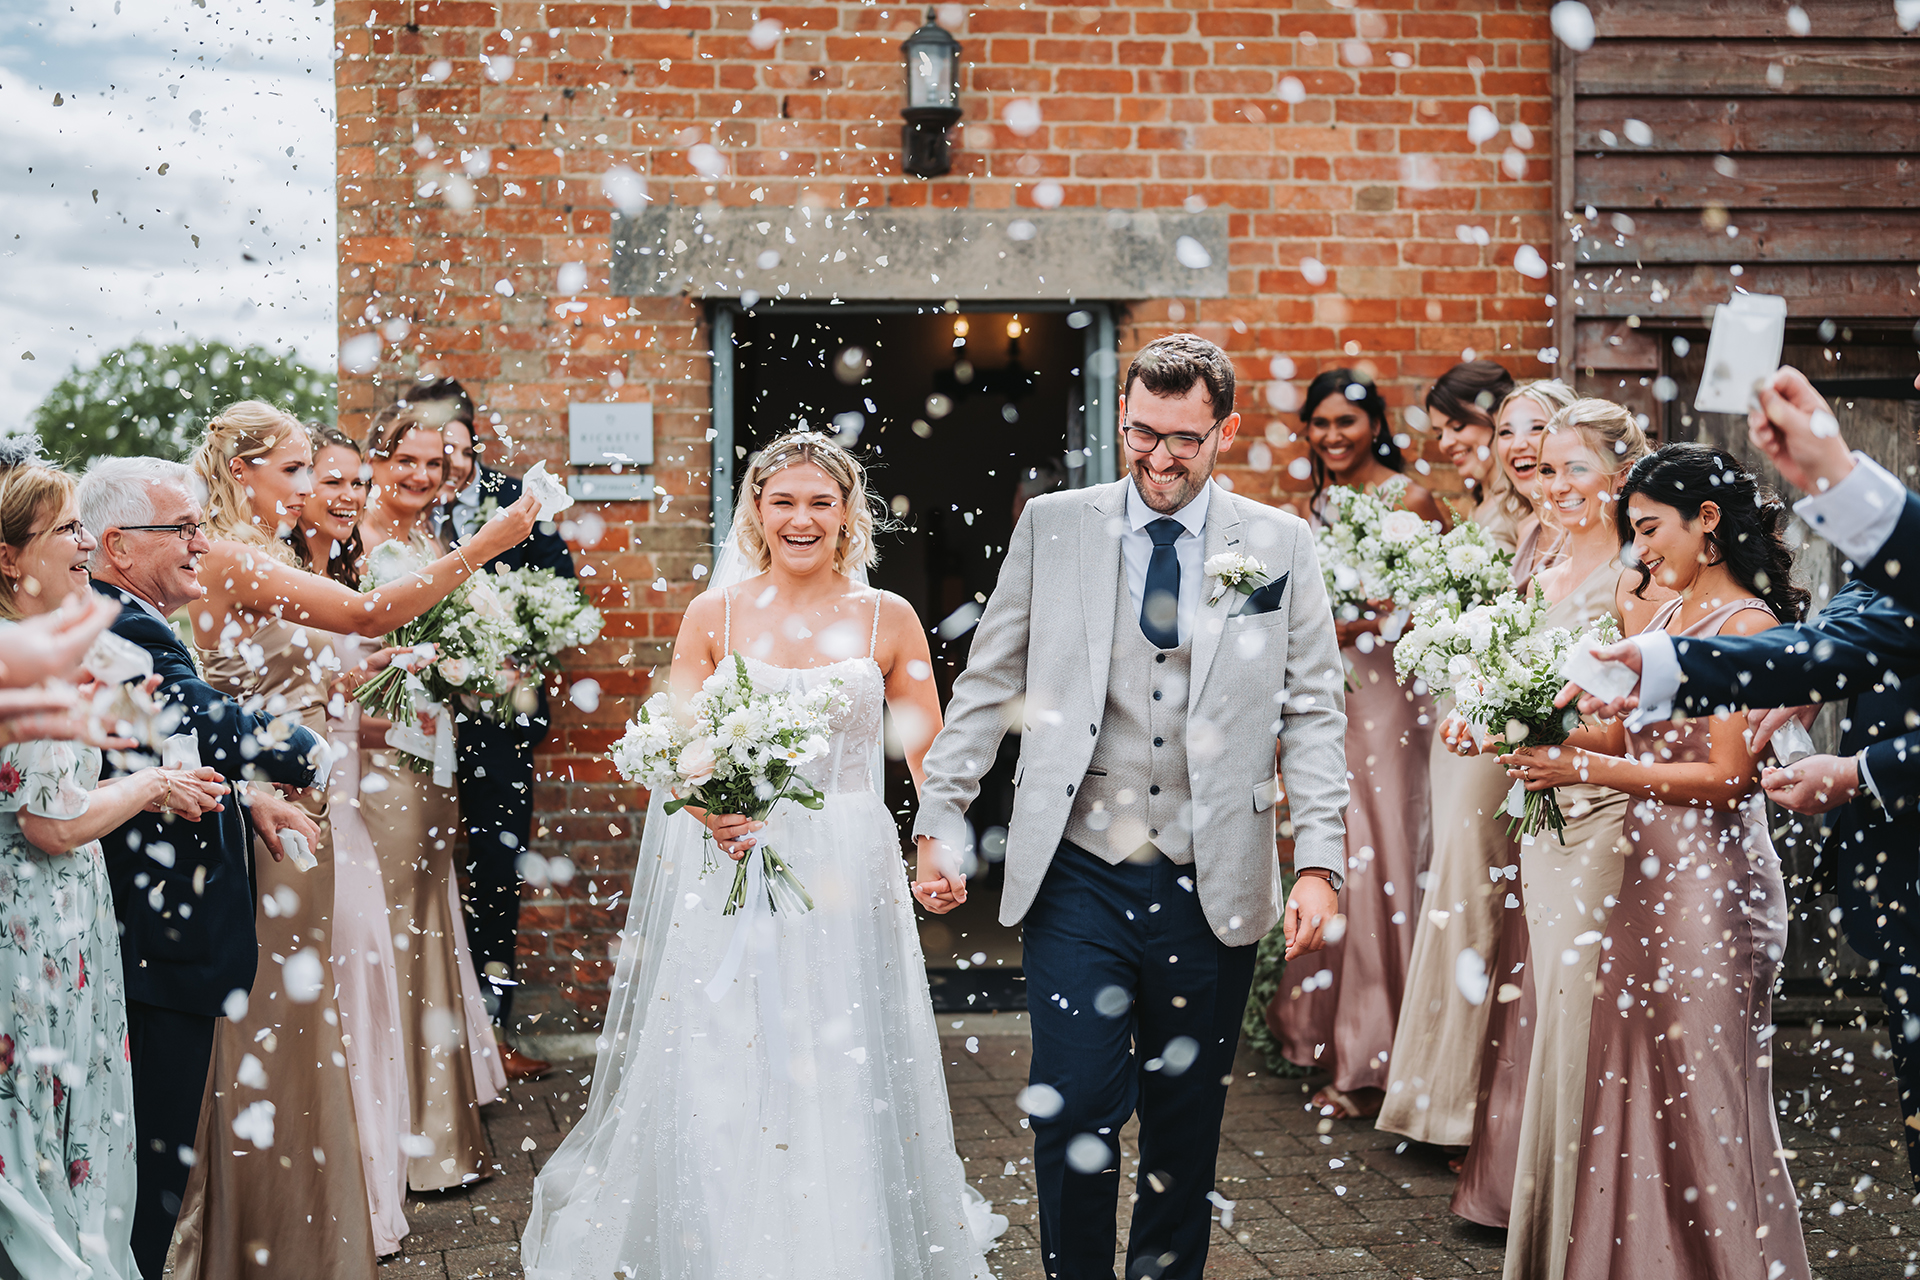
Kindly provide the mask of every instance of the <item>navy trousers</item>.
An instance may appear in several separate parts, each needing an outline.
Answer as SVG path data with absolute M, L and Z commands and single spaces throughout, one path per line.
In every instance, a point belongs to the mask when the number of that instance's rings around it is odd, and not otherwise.
M 1903 1116 L 1902 1130 L 1916 1190 L 1920 1192 L 1920 1131 L 1914 1127 L 1920 1111 L 1920 884 L 1920 855 L 1912 825 L 1866 827 L 1837 842 L 1839 854 L 1834 876 L 1842 925 L 1849 943 L 1874 964 L 1886 1011 Z M 1835 846 L 1830 845 L 1825 857 L 1833 858 Z
M 127 1006 L 136 1139 L 136 1195 L 131 1247 L 144 1280 L 160 1280 L 188 1181 L 214 1040 L 217 1019 L 129 1000 Z
M 517 934 L 522 891 L 517 861 L 530 843 L 533 813 L 533 747 L 546 736 L 548 725 L 544 697 L 539 711 L 525 727 L 515 721 L 504 724 L 469 717 L 456 724 L 461 817 L 467 834 L 468 891 L 464 901 L 472 960 L 496 1025 L 509 1026 L 517 977 Z
M 1213 1219 L 1207 1196 L 1213 1190 L 1222 1115 L 1257 947 L 1220 944 L 1207 924 L 1194 885 L 1193 870 L 1164 859 L 1113 866 L 1070 843 L 1062 843 L 1023 926 L 1024 964 L 1033 1041 L 1030 1084 L 1058 1091 L 1059 1110 L 1034 1101 L 1035 1156 L 1042 1256 L 1046 1275 L 1064 1280 L 1112 1279 L 1120 1169 L 1118 1132 L 1137 1109 L 1140 1117 L 1140 1162 L 1127 1257 L 1128 1280 L 1201 1280 Z

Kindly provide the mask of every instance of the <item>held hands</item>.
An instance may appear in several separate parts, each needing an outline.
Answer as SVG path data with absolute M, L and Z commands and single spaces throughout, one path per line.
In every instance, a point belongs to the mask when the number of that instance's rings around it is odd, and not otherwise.
M 1749 440 L 1778 468 L 1786 480 L 1807 494 L 1822 494 L 1851 473 L 1854 463 L 1830 407 L 1798 369 L 1783 366 L 1758 388 L 1759 406 L 1749 411 Z
M 1809 815 L 1825 813 L 1853 799 L 1860 789 L 1858 758 L 1815 754 L 1788 766 L 1763 768 L 1761 775 L 1761 785 L 1770 799 L 1788 810 Z
M 1590 757 L 1586 751 L 1564 746 L 1537 746 L 1523 748 L 1499 758 L 1507 767 L 1508 775 L 1522 781 L 1528 791 L 1540 791 L 1555 787 L 1589 781 Z
M 739 862 L 758 844 L 754 834 L 763 829 L 765 824 L 740 815 L 716 815 L 702 812 L 695 815 L 711 832 L 718 846 L 732 861 Z
M 950 848 L 931 837 L 921 836 L 916 841 L 917 856 L 915 880 L 909 885 L 914 898 L 925 909 L 936 914 L 946 914 L 965 902 L 967 898 L 964 875 L 946 870 L 959 861 Z
M 1615 719 L 1637 708 L 1640 700 L 1637 689 L 1621 698 L 1609 701 L 1587 692 L 1576 683 L 1568 682 L 1555 699 L 1555 706 L 1564 708 L 1578 698 L 1578 709 L 1582 714 L 1610 720 Z M 1607 645 L 1595 646 L 1592 651 L 1594 657 L 1603 662 L 1609 661 L 1621 663 L 1638 675 L 1644 674 L 1639 645 L 1629 638 Z
M 230 791 L 223 778 L 213 769 L 203 767 L 192 769 L 175 769 L 157 768 L 141 771 L 149 777 L 149 785 L 154 788 L 153 797 L 144 807 L 145 811 L 168 814 L 186 821 L 197 821 L 208 814 L 220 812 L 224 807 L 221 798 Z
M 1286 903 L 1283 916 L 1283 934 L 1286 944 L 1285 959 L 1289 961 L 1305 953 L 1322 950 L 1328 942 L 1330 929 L 1336 938 L 1339 931 L 1333 927 L 1338 917 L 1338 895 L 1328 880 L 1317 875 L 1302 874 L 1297 879 Z

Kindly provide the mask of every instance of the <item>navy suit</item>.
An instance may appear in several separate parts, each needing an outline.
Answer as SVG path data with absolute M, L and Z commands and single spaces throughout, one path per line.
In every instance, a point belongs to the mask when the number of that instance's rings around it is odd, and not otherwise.
M 1920 611 L 1920 496 L 1909 489 L 1896 527 L 1876 556 L 1856 571 L 1856 576 L 1909 608 Z
M 138 1182 L 132 1245 L 143 1276 L 159 1280 L 189 1173 L 179 1153 L 193 1150 L 217 1018 L 231 992 L 251 992 L 257 961 L 249 820 L 241 803 L 229 794 L 221 811 L 193 822 L 144 811 L 101 839 L 121 934 L 134 1091 Z M 321 741 L 304 727 L 273 724 L 265 713 L 249 712 L 202 680 L 190 653 L 173 630 L 124 591 L 96 581 L 95 590 L 120 602 L 122 610 L 111 630 L 148 651 L 162 680 L 157 697 L 179 710 L 175 733 L 197 732 L 202 762 L 233 782 L 246 776 L 300 787 L 312 784 Z
M 1778 628 L 1746 638 L 1720 637 L 1675 643 L 1683 678 L 1677 709 L 1698 716 L 1724 706 L 1772 706 L 1852 698 L 1839 749 L 1844 757 L 1864 752 L 1867 768 L 1885 808 L 1864 785 L 1855 799 L 1817 818 L 1824 841 L 1815 863 L 1813 892 L 1835 891 L 1848 941 L 1874 964 L 1888 1013 L 1911 1169 L 1920 1188 L 1920 1133 L 1913 1126 L 1920 1111 L 1920 883 L 1920 689 L 1920 614 L 1857 579 L 1836 594 L 1814 623 Z
M 474 715 L 456 717 L 460 805 L 468 842 L 469 893 L 466 900 L 471 950 L 484 990 L 495 994 L 494 1018 L 504 1027 L 510 1018 L 516 967 L 516 940 L 521 888 L 516 861 L 530 841 L 533 807 L 533 751 L 550 730 L 549 706 L 543 687 L 536 711 L 502 725 Z M 524 542 L 488 562 L 488 566 L 545 568 L 570 579 L 577 575 L 568 547 L 550 522 L 536 525 L 533 534 Z M 481 466 L 479 476 L 482 506 L 491 499 L 502 509 L 519 500 L 524 490 L 520 480 Z

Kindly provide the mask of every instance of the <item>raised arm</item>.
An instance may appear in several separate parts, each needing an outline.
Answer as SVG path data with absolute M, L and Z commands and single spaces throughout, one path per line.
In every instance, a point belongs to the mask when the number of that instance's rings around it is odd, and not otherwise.
M 982 777 L 992 767 L 1009 725 L 1004 709 L 1026 693 L 1026 675 L 1034 592 L 1033 569 L 1035 549 L 1034 510 L 1030 505 L 1017 523 L 993 591 L 976 628 L 967 665 L 956 681 L 944 724 L 927 753 L 914 834 L 925 854 L 929 839 L 960 850 L 967 844 L 966 812 L 978 794 Z
M 422 615 L 452 592 L 487 561 L 525 540 L 538 514 L 538 501 L 530 496 L 522 498 L 480 529 L 468 543 L 421 569 L 367 593 L 358 592 L 331 579 L 291 566 L 263 549 L 223 538 L 213 543 L 202 570 L 208 580 L 220 584 L 235 604 L 253 614 L 271 614 L 337 632 L 377 638 Z
M 1289 589 L 1293 594 L 1288 625 L 1283 707 L 1276 707 L 1277 759 L 1285 783 L 1292 821 L 1295 868 L 1322 868 L 1332 873 L 1336 887 L 1343 880 L 1346 868 L 1343 814 L 1349 799 L 1345 744 L 1347 718 L 1344 707 L 1345 668 L 1312 536 L 1301 526 L 1295 539 Z
M 1683 676 L 1675 709 L 1690 715 L 1704 715 L 1725 708 L 1792 706 L 1849 697 L 1888 676 L 1920 678 L 1920 618 L 1896 600 L 1876 593 L 1862 582 L 1852 582 L 1835 595 L 1814 622 L 1777 626 L 1748 637 L 1724 636 L 1676 641 L 1674 650 Z

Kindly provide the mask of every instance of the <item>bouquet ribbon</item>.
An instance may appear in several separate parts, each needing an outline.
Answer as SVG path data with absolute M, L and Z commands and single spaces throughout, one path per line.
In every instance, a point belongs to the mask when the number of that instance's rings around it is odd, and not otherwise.
M 727 996 L 750 946 L 758 972 L 756 984 L 761 1021 L 773 1078 L 780 1083 L 789 1082 L 788 1054 L 775 979 L 778 969 L 774 915 L 765 882 L 764 861 L 750 850 L 746 856 L 748 881 L 746 894 L 728 947 L 706 988 L 707 999 L 717 1004 Z
M 434 785 L 445 788 L 454 784 L 456 758 L 450 715 L 446 706 L 416 691 L 412 694 L 415 717 L 432 719 L 434 727 L 431 737 L 416 725 L 394 722 L 385 733 L 388 746 L 431 762 Z

